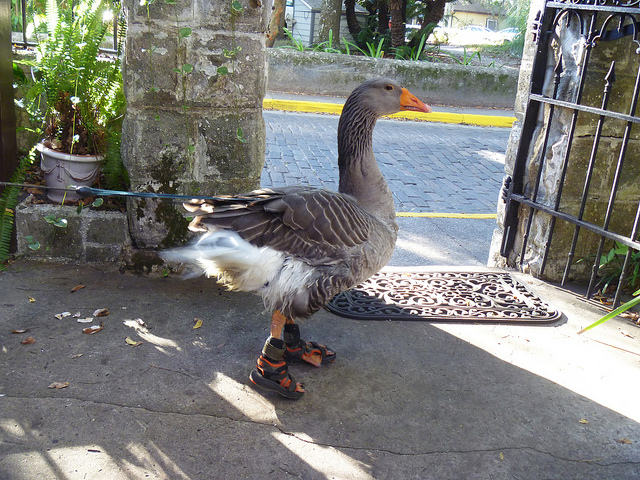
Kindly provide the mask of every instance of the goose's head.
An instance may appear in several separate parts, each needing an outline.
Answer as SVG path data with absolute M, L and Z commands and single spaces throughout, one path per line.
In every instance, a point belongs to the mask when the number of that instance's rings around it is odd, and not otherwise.
M 388 115 L 402 111 L 419 111 L 427 113 L 431 113 L 431 108 L 416 97 L 394 80 L 385 78 L 377 78 L 365 82 L 354 91 L 352 95 L 358 99 L 358 103 L 364 108 L 376 114 L 377 116 Z

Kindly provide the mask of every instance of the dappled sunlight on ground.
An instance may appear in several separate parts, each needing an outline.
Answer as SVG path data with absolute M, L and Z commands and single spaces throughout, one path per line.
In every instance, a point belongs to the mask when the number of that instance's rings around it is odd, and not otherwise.
M 273 404 L 267 399 L 246 385 L 242 384 L 217 371 L 214 381 L 209 384 L 209 387 L 240 412 L 252 421 L 275 425 L 280 423 Z
M 366 472 L 367 466 L 361 462 L 357 461 L 333 447 L 320 445 L 316 444 L 312 438 L 302 433 L 293 433 L 273 432 L 272 436 L 288 449 L 311 467 L 322 474 L 328 479 L 374 480 L 373 476 Z
M 337 478 L 346 478 L 368 480 L 373 478 L 365 470 L 365 466 L 341 452 L 335 448 L 316 444 L 312 437 L 302 432 L 290 432 L 279 431 L 270 433 L 274 438 L 299 458 L 328 479 Z M 281 424 L 274 405 L 269 399 L 256 392 L 252 388 L 238 382 L 223 374 L 218 372 L 214 381 L 208 385 L 215 392 L 246 417 L 255 422 L 277 426 Z
M 10 442 L 16 444 L 24 444 L 26 448 L 19 453 L 8 454 L 3 461 L 4 467 L 12 472 L 12 479 L 79 479 L 89 478 L 132 479 L 146 478 L 190 480 L 190 479 L 170 457 L 167 453 L 152 442 L 139 443 L 131 442 L 125 448 L 130 456 L 125 458 L 112 455 L 101 444 L 88 444 L 47 448 L 46 450 L 29 448 L 28 444 L 38 444 L 43 434 L 36 429 L 28 429 L 15 419 L 4 419 L 0 424 L 3 442 Z
M 149 343 L 155 346 L 155 348 L 164 353 L 169 353 L 169 349 L 173 349 L 177 352 L 181 352 L 182 350 L 175 341 L 155 335 L 150 333 L 147 327 L 142 325 L 136 320 L 123 320 L 124 325 L 134 329 L 142 341 Z
M 303 325 L 305 339 L 325 341 L 339 353 L 335 364 L 318 369 L 303 365 L 291 367 L 292 375 L 307 386 L 308 394 L 294 402 L 255 388 L 247 378 L 268 332 L 268 315 L 259 316 L 260 300 L 244 293 L 229 293 L 202 278 L 185 282 L 172 278 L 157 279 L 119 274 L 115 271 L 58 266 L 48 269 L 14 268 L 0 278 L 0 322 L 4 329 L 0 347 L 3 365 L 0 397 L 0 479 L 31 480 L 40 478 L 109 480 L 241 478 L 299 478 L 318 480 L 342 479 L 467 478 L 534 478 L 635 479 L 638 455 L 637 372 L 640 357 L 638 351 L 636 331 L 625 327 L 636 340 L 621 336 L 620 323 L 577 337 L 576 332 L 594 319 L 595 312 L 561 290 L 532 288 L 568 318 L 551 327 L 472 325 L 433 325 L 427 322 L 359 321 L 343 319 L 322 310 Z M 51 312 L 92 307 L 96 304 L 112 307 L 102 332 L 86 336 L 72 319 L 52 321 Z M 439 242 L 426 231 L 404 240 L 442 253 L 457 227 L 472 232 L 470 220 L 429 219 L 428 229 L 441 229 L 451 236 Z M 37 343 L 25 346 L 10 329 L 25 318 Z M 48 389 L 50 382 L 69 382 L 65 389 Z M 89 287 L 71 294 L 69 290 L 80 281 Z M 137 347 L 125 341 L 128 337 L 145 342 Z M 145 317 L 146 331 L 138 321 L 126 318 Z M 205 321 L 194 330 L 195 316 Z M 127 305 L 126 314 L 112 305 Z
M 630 325 L 625 328 L 625 320 L 618 319 L 582 335 L 577 335 L 578 331 L 586 325 L 578 324 L 573 318 L 566 323 L 548 327 L 536 327 L 501 325 L 490 326 L 441 324 L 435 326 L 511 364 L 545 378 L 635 421 L 640 423 L 640 410 L 632 399 L 640 398 L 640 384 L 636 380 L 640 363 L 640 348 L 637 343 L 640 332 L 634 331 L 636 339 L 627 337 L 625 330 L 634 327 Z M 566 299 L 569 295 L 556 289 L 549 295 L 551 289 L 537 282 L 535 288 L 536 292 L 546 297 L 554 307 L 560 298 Z M 586 301 L 583 308 L 588 308 Z

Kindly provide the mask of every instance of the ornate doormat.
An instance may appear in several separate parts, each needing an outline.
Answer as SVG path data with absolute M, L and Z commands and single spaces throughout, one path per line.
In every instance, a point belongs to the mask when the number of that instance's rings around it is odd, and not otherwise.
M 340 316 L 362 320 L 396 320 L 477 323 L 544 324 L 554 322 L 560 318 L 561 312 L 553 309 L 523 284 L 505 272 L 450 272 L 388 273 L 377 274 L 355 288 L 337 295 L 326 307 L 329 311 Z

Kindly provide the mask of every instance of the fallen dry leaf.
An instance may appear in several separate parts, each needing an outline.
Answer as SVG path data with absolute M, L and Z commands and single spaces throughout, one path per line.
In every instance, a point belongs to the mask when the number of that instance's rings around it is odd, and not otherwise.
M 88 317 L 86 318 L 77 318 L 77 322 L 80 323 L 89 323 L 93 321 L 94 317 Z
M 70 385 L 69 382 L 63 382 L 65 383 L 59 382 L 54 382 L 48 386 L 48 388 L 55 389 L 62 389 L 67 387 Z
M 30 303 L 34 303 L 36 301 L 33 297 L 29 297 L 28 299 Z
M 583 424 L 587 424 L 590 422 L 587 419 L 583 418 L 579 420 L 579 423 Z
M 628 311 L 621 314 L 620 315 L 621 317 L 628 318 L 632 320 L 636 321 L 640 318 L 640 314 L 638 312 L 632 311 Z
M 71 357 L 73 359 L 79 358 L 83 356 L 83 355 L 81 352 L 80 354 L 76 354 Z
M 71 293 L 73 293 L 86 287 L 84 286 L 86 285 L 79 284 L 77 285 L 71 289 Z
M 30 329 L 28 328 L 24 328 L 26 329 L 13 329 L 10 331 L 14 334 L 20 334 L 28 332 Z
M 505 460 L 504 459 L 504 456 L 502 452 L 500 452 L 499 456 L 501 461 Z
M 28 344 L 32 344 L 36 342 L 36 340 L 31 336 L 30 336 L 25 339 L 21 341 L 21 344 L 27 345 Z
M 88 334 L 94 334 L 99 332 L 103 330 L 104 329 L 104 325 L 101 321 L 101 323 L 98 327 L 98 325 L 94 325 L 90 327 L 83 329 L 83 333 Z
M 56 316 L 54 317 L 60 320 L 61 319 L 66 317 L 71 316 L 71 313 L 67 311 L 65 312 L 64 312 L 57 314 L 53 315 Z
M 633 443 L 632 440 L 625 438 L 621 439 L 619 439 L 615 440 L 619 443 L 624 444 L 631 444 Z
M 149 328 L 147 324 L 140 318 L 136 318 L 138 319 L 134 319 L 134 323 L 135 322 L 140 326 L 145 328 Z M 125 308 L 124 306 L 123 308 Z
M 98 317 L 106 316 L 109 315 L 109 310 L 106 308 L 101 308 L 103 309 L 98 309 L 94 311 L 93 316 Z
M 202 320 L 198 318 L 194 318 L 194 324 L 193 329 L 197 329 L 201 327 L 203 325 L 203 321 Z
M 129 337 L 126 337 L 125 340 L 126 343 L 134 347 L 137 346 L 141 345 L 143 342 L 134 340 Z
M 624 331 L 620 331 L 621 334 L 626 337 L 633 339 L 634 337 L 634 336 Z

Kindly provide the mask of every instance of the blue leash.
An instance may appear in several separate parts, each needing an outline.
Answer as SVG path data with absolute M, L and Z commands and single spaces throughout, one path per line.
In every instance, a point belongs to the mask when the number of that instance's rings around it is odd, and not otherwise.
M 32 188 L 59 190 L 74 192 L 83 197 L 94 196 L 106 196 L 148 198 L 168 199 L 177 200 L 190 200 L 194 199 L 203 200 L 211 199 L 213 200 L 225 198 L 226 197 L 214 196 L 184 195 L 146 192 L 133 192 L 112 190 L 102 189 L 85 186 L 52 187 L 37 185 L 6 182 L 0 182 L 0 186 L 8 186 Z

